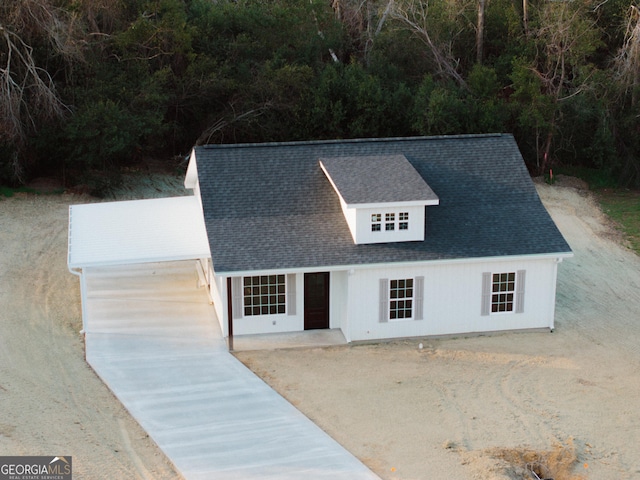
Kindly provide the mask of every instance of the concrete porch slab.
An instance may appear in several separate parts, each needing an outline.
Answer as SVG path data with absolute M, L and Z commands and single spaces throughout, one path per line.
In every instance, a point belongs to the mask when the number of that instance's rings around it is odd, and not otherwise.
M 233 337 L 232 345 L 234 351 L 267 350 L 297 348 L 304 348 L 325 347 L 343 345 L 347 345 L 347 341 L 339 328 L 329 330 L 311 330 L 299 332 L 281 333 L 254 335 L 243 335 Z

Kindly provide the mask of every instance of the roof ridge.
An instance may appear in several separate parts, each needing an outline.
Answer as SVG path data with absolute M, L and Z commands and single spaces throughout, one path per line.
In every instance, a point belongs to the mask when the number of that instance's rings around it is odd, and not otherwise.
M 440 140 L 453 140 L 492 137 L 513 136 L 508 133 L 486 133 L 484 134 L 464 134 L 446 135 L 424 136 L 396 137 L 366 138 L 344 139 L 308 140 L 296 141 L 268 142 L 215 144 L 208 144 L 196 146 L 196 148 L 210 149 L 239 148 L 271 147 L 292 146 L 302 146 L 338 144 L 377 143 L 394 142 L 403 141 L 401 142 Z

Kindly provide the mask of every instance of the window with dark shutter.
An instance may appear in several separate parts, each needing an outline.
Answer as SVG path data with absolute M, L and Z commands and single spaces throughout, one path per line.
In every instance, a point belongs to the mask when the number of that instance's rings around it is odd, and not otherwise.
M 504 272 L 498 273 L 484 272 L 482 280 L 482 290 L 481 315 L 485 316 L 490 314 L 509 313 L 524 313 L 524 307 L 525 283 L 526 270 L 519 270 L 516 272 Z
M 384 323 L 388 322 L 388 307 L 389 283 L 389 279 L 380 279 L 379 286 L 379 322 Z

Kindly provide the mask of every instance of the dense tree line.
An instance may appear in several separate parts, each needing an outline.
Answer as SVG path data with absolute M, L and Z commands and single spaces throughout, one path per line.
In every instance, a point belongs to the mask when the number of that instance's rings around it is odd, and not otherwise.
M 579 165 L 605 170 L 627 185 L 640 185 L 640 13 L 630 0 L 317 0 L 4 0 L 0 9 L 0 183 L 20 183 L 36 175 L 59 175 L 68 183 L 79 182 L 88 175 L 104 174 L 147 158 L 173 159 L 185 155 L 193 144 L 500 132 L 513 132 L 532 171 L 543 172 L 556 165 Z

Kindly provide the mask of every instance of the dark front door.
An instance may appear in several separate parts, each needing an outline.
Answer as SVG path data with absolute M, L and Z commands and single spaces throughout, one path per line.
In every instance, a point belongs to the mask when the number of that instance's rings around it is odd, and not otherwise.
M 305 330 L 318 329 L 325 329 L 329 328 L 329 272 L 322 272 L 320 273 L 305 273 L 304 278 L 304 326 Z

